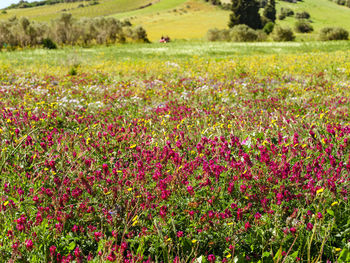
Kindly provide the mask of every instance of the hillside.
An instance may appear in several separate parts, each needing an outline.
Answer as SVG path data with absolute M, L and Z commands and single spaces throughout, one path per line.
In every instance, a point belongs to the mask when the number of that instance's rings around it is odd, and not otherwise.
M 44 6 L 32 8 L 7 10 L 7 14 L 0 14 L 0 19 L 6 19 L 15 15 L 19 17 L 23 16 L 40 21 L 47 21 L 59 17 L 61 13 L 66 12 L 72 13 L 74 17 L 112 16 L 121 19 L 130 19 L 133 24 L 142 25 L 147 30 L 149 38 L 153 41 L 158 39 L 163 35 L 168 35 L 172 38 L 181 39 L 199 39 L 204 37 L 209 28 L 223 28 L 227 27 L 230 12 L 209 4 L 202 0 L 99 0 L 100 4 L 92 6 L 77 7 L 83 3 L 65 3 L 48 6 Z M 279 11 L 281 7 L 291 7 L 295 12 L 306 11 L 310 13 L 312 24 L 315 30 L 312 34 L 303 35 L 299 34 L 296 39 L 315 39 L 320 28 L 327 26 L 340 26 L 350 30 L 350 8 L 338 5 L 328 0 L 305 0 L 296 4 L 281 1 L 277 1 L 277 10 Z M 296 20 L 293 16 L 281 21 L 277 21 L 280 25 L 293 27 Z M 223 2 L 228 2 L 231 0 L 223 0 Z

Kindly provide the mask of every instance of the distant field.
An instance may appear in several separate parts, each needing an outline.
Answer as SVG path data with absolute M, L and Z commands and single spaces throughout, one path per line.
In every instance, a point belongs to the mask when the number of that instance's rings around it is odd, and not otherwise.
M 7 10 L 7 14 L 0 14 L 0 19 L 6 19 L 15 15 L 19 17 L 23 16 L 40 21 L 47 21 L 59 17 L 61 13 L 66 12 L 72 13 L 76 17 L 89 17 L 104 16 L 118 13 L 125 12 L 137 9 L 148 4 L 157 2 L 160 0 L 99 0 L 100 4 L 96 5 L 90 6 L 88 1 L 71 3 L 66 3 L 44 6 L 37 7 L 33 8 L 19 9 L 15 9 Z M 79 8 L 77 7 L 83 3 L 86 7 Z
M 311 16 L 312 25 L 315 31 L 312 35 L 317 34 L 320 29 L 324 27 L 331 26 L 338 26 L 350 30 L 350 8 L 338 5 L 335 3 L 328 0 L 304 0 L 303 2 L 299 2 L 295 4 L 279 1 L 277 3 L 277 10 L 279 11 L 281 7 L 289 7 L 296 12 L 307 11 Z M 288 26 L 293 27 L 296 20 L 295 18 L 289 17 L 282 21 L 278 21 L 278 23 L 284 26 Z
M 99 5 L 78 8 L 79 3 L 70 3 L 26 9 L 21 9 L 9 10 L 7 14 L 0 14 L 0 19 L 6 19 L 14 15 L 18 17 L 25 16 L 40 21 L 47 21 L 58 17 L 63 11 L 72 13 L 76 17 L 112 16 L 121 19 L 130 19 L 133 24 L 140 25 L 146 28 L 150 40 L 156 41 L 163 35 L 168 35 L 172 38 L 181 39 L 203 39 L 210 28 L 223 28 L 227 27 L 230 11 L 224 10 L 218 7 L 210 5 L 203 0 L 135 0 L 131 1 L 127 0 L 101 0 Z M 305 0 L 296 4 L 289 3 L 282 1 L 277 1 L 277 9 L 279 13 L 281 7 L 291 7 L 295 12 L 302 11 L 308 11 L 311 15 L 311 20 L 315 31 L 310 34 L 297 34 L 297 40 L 315 40 L 320 29 L 326 26 L 341 26 L 350 31 L 350 8 L 346 8 L 328 0 Z M 294 28 L 295 18 L 291 17 L 281 21 L 277 21 L 278 24 Z M 227 3 L 231 0 L 222 0 Z M 151 3 L 152 5 L 146 6 Z

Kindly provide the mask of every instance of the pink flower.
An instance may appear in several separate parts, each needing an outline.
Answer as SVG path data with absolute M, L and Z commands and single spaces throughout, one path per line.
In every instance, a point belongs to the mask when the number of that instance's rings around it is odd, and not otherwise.
M 295 234 L 297 230 L 296 229 L 295 227 L 291 227 L 290 230 L 291 233 L 294 234 Z
M 184 234 L 183 231 L 178 231 L 177 233 L 177 237 L 183 237 Z
M 313 224 L 311 223 L 307 223 L 307 230 L 311 231 L 313 228 Z
M 321 219 L 323 216 L 321 212 L 318 212 L 317 217 L 319 219 Z
M 116 255 L 112 252 L 107 256 L 107 260 L 111 262 L 114 262 L 116 259 Z
M 49 248 L 50 252 L 50 256 L 53 256 L 55 254 L 56 250 L 56 246 L 53 245 Z
M 30 238 L 29 240 L 26 240 L 25 243 L 27 249 L 30 250 L 33 248 L 33 242 Z
M 245 224 L 245 228 L 246 232 L 250 227 L 251 229 L 251 226 L 249 222 L 246 222 Z
M 255 215 L 255 219 L 260 219 L 262 216 L 258 211 Z
M 216 257 L 212 254 L 209 254 L 208 257 L 208 261 L 211 262 L 215 262 Z

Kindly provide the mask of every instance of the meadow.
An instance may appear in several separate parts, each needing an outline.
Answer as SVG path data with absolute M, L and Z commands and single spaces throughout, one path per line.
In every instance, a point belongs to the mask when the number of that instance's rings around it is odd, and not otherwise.
M 181 42 L 166 44 L 135 44 L 85 49 L 68 47 L 56 50 L 31 49 L 0 53 L 0 172 L 0 262 L 298 262 L 350 262 L 350 208 L 348 199 L 350 167 L 350 63 L 349 41 L 325 43 L 259 43 L 247 44 L 227 43 Z

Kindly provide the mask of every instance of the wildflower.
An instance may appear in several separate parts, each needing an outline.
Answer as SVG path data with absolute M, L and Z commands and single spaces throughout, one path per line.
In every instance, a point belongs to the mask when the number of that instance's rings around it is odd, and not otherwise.
M 307 230 L 311 231 L 313 228 L 314 227 L 312 223 L 307 223 Z
M 30 238 L 29 240 L 26 240 L 25 243 L 26 247 L 28 250 L 32 250 L 33 246 L 33 242 Z
M 317 218 L 320 219 L 323 217 L 322 213 L 320 212 L 317 213 Z
M 52 245 L 52 247 L 51 245 L 49 249 L 50 251 L 50 255 L 51 257 L 55 254 L 56 250 L 56 246 Z
M 211 262 L 215 262 L 216 257 L 212 254 L 209 254 L 208 257 L 208 261 Z
M 324 190 L 322 187 L 320 190 L 319 188 L 316 192 L 316 194 L 319 194 L 323 192 Z
M 296 229 L 295 227 L 291 227 L 290 230 L 291 233 L 294 234 L 295 234 L 297 230 Z
M 245 224 L 245 228 L 246 232 L 250 227 L 251 229 L 251 226 L 249 222 L 246 222 Z
M 178 231 L 177 233 L 177 237 L 180 237 L 178 238 L 183 237 L 184 234 L 183 231 Z
M 261 218 L 263 216 L 258 212 L 257 212 L 254 217 L 256 218 L 254 219 L 258 219 L 257 220 Z
M 340 203 L 336 201 L 332 203 L 331 206 L 334 206 L 339 204 Z

